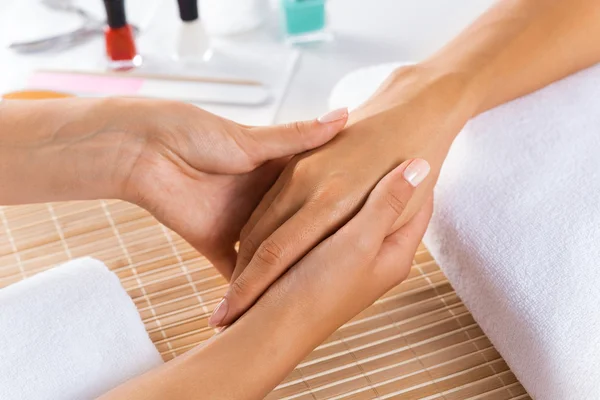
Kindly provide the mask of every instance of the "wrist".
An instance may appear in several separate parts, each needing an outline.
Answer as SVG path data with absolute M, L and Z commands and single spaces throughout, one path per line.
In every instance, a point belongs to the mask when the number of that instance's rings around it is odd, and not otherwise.
M 46 149 L 50 156 L 57 159 L 58 174 L 66 174 L 74 190 L 69 196 L 79 199 L 124 198 L 128 180 L 136 160 L 144 147 L 145 139 L 145 131 L 142 126 L 133 127 L 133 123 L 140 121 L 136 116 L 138 99 L 106 98 L 78 102 L 69 123 L 63 125 L 54 135 L 53 140 Z
M 395 87 L 397 92 L 405 91 L 408 85 L 414 87 L 419 94 L 427 97 L 429 105 L 436 109 L 442 109 L 452 113 L 459 120 L 467 121 L 476 115 L 479 107 L 483 100 L 481 79 L 473 71 L 463 70 L 449 66 L 437 60 L 428 60 L 423 62 L 398 68 L 392 73 L 388 85 Z
M 454 139 L 471 117 L 475 116 L 479 103 L 479 97 L 469 76 L 444 70 L 424 63 L 401 66 L 393 72 L 372 97 L 351 115 L 350 128 L 355 127 L 359 136 L 363 137 L 365 129 L 385 135 L 385 148 L 381 150 L 381 154 L 389 154 L 394 157 L 401 153 L 403 159 L 394 162 L 404 161 L 408 157 L 427 156 L 428 161 L 436 163 L 431 153 L 435 153 L 434 157 L 442 160 Z
M 10 191 L 4 191 L 0 203 L 13 204 L 105 198 L 120 198 L 128 170 L 135 159 L 136 149 L 140 147 L 135 138 L 128 132 L 119 128 L 119 121 L 125 114 L 114 112 L 120 100 L 108 99 L 66 99 L 64 100 L 8 102 L 2 106 L 3 123 L 0 132 L 0 151 L 3 161 L 0 165 L 0 181 Z
M 88 129 L 83 129 L 88 132 L 86 140 L 80 140 L 77 152 L 79 161 L 78 165 L 85 177 L 93 178 L 92 182 L 81 181 L 82 189 L 88 193 L 94 193 L 94 198 L 115 198 L 123 200 L 130 200 L 129 188 L 136 163 L 146 146 L 150 133 L 148 117 L 154 114 L 146 111 L 149 102 L 140 99 L 118 98 L 98 99 L 88 112 L 95 115 Z
M 494 74 L 493 69 L 493 57 L 487 55 L 484 51 L 482 54 L 474 53 L 468 49 L 464 51 L 457 51 L 451 46 L 447 46 L 431 57 L 421 63 L 424 67 L 446 76 L 451 76 L 461 81 L 462 83 L 464 95 L 469 99 L 472 112 L 471 118 L 476 116 L 488 108 L 486 105 L 490 94 L 494 89 L 492 82 Z

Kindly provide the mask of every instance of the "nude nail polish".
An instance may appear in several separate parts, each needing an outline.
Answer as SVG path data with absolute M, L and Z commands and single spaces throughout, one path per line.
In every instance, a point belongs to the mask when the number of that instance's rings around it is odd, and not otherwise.
M 406 181 L 414 187 L 417 187 L 428 175 L 430 171 L 430 166 L 428 162 L 422 159 L 413 159 L 408 165 L 403 172 L 403 176 Z
M 341 108 L 327 113 L 324 115 L 318 118 L 318 121 L 322 124 L 327 124 L 333 122 L 338 121 L 347 117 L 348 115 L 348 109 L 346 108 Z
M 214 310 L 213 313 L 209 319 L 208 323 L 210 327 L 215 327 L 219 326 L 226 316 L 228 311 L 228 303 L 226 298 L 223 298 Z

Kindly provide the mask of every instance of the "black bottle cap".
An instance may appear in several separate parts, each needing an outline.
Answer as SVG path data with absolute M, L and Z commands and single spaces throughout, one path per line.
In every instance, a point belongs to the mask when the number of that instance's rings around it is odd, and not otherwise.
M 112 28 L 120 28 L 127 25 L 125 10 L 124 0 L 104 0 L 104 4 L 106 9 L 107 17 L 107 21 L 108 25 Z
M 196 20 L 199 18 L 198 8 L 198 4 L 197 0 L 178 0 L 179 10 L 181 20 L 188 22 Z

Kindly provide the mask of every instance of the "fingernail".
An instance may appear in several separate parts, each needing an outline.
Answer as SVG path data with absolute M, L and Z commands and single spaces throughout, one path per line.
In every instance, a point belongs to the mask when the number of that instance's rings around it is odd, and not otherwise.
M 228 311 L 228 303 L 226 298 L 223 298 L 216 308 L 214 310 L 208 322 L 209 326 L 216 327 L 220 325 L 226 316 Z
M 322 124 L 326 124 L 344 119 L 348 116 L 348 109 L 346 108 L 339 108 L 341 109 L 334 110 L 318 118 L 318 122 Z
M 413 159 L 405 169 L 403 173 L 403 176 L 406 181 L 414 187 L 417 187 L 428 175 L 430 171 L 430 166 L 428 162 L 422 159 Z

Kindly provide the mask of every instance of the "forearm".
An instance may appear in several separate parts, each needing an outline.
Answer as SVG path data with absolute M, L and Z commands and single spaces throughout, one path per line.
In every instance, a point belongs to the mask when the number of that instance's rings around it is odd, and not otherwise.
M 174 398 L 181 400 L 204 398 L 214 400 L 249 400 L 262 399 L 284 379 L 306 356 L 342 325 L 367 307 L 388 290 L 407 276 L 415 249 L 426 228 L 431 208 L 427 205 L 427 211 L 414 220 L 410 229 L 420 226 L 414 235 L 407 230 L 396 232 L 396 238 L 388 243 L 388 252 L 378 254 L 375 265 L 365 259 L 364 252 L 368 247 L 355 251 L 341 252 L 341 247 L 348 247 L 347 240 L 341 235 L 328 247 L 306 258 L 271 286 L 259 301 L 229 328 L 202 345 L 154 370 L 124 384 L 103 396 L 98 400 L 158 400 Z M 360 222 L 353 229 L 359 230 L 367 224 Z M 373 232 L 367 229 L 365 236 Z
M 115 114 L 116 100 L 78 99 L 40 101 L 5 101 L 0 104 L 0 205 L 7 205 L 53 201 L 118 197 L 135 152 L 136 141 L 130 133 L 116 126 L 118 118 Z
M 192 400 L 202 398 L 214 400 L 253 400 L 263 398 L 285 378 L 309 353 L 329 336 L 340 326 L 374 301 L 383 292 L 381 283 L 374 285 L 372 272 L 365 269 L 363 277 L 356 270 L 341 277 L 332 261 L 322 260 L 321 264 L 311 260 L 310 264 L 295 268 L 274 284 L 268 292 L 245 314 L 229 328 L 202 345 L 154 370 L 128 382 L 103 396 L 98 400 L 158 400 L 174 398 L 181 400 Z M 329 276 L 319 279 L 315 274 L 320 270 L 327 270 Z M 401 272 L 403 263 L 395 267 Z
M 343 324 L 375 301 L 380 296 L 407 277 L 413 256 L 426 229 L 433 205 L 429 201 L 408 224 L 386 237 L 396 219 L 402 212 L 402 204 L 406 204 L 426 174 L 420 176 L 419 180 L 408 180 L 412 160 L 394 169 L 376 185 L 365 204 L 354 218 L 315 248 L 274 283 L 269 288 L 247 312 L 227 329 L 209 341 L 205 346 L 199 347 L 157 369 L 133 380 L 103 396 L 101 400 L 145 400 L 175 398 L 183 400 L 199 398 L 249 400 L 264 398 L 304 357 Z M 221 305 L 229 309 L 225 300 Z
M 475 115 L 498 105 L 536 90 L 577 71 L 592 65 L 600 60 L 600 4 L 595 0 L 501 0 L 452 41 L 422 64 L 441 73 L 461 76 L 476 103 Z
M 324 324 L 319 321 L 301 320 L 297 307 L 290 301 L 283 298 L 280 306 L 255 307 L 237 322 L 225 331 L 214 337 L 204 345 L 200 346 L 156 369 L 129 382 L 106 394 L 99 400 L 160 400 L 168 398 L 187 400 L 202 398 L 218 400 L 251 400 L 263 398 L 267 394 L 315 347 L 321 342 L 335 329 L 329 320 Z

